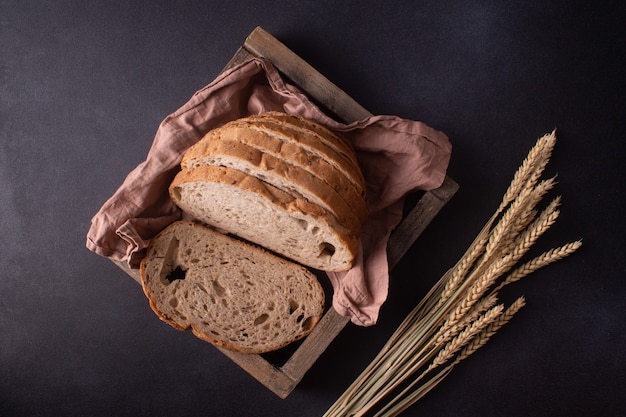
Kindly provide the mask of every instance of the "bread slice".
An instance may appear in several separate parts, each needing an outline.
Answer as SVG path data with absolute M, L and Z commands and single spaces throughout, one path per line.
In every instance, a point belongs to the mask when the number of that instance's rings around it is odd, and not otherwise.
M 349 187 L 338 193 L 334 186 L 309 171 L 294 164 L 289 160 L 282 159 L 235 140 L 224 139 L 204 141 L 200 144 L 202 149 L 201 155 L 193 159 L 188 159 L 184 169 L 188 170 L 201 166 L 223 166 L 238 170 L 268 183 L 284 191 L 299 197 L 303 197 L 329 211 L 345 226 L 358 232 L 367 215 L 367 207 L 364 198 L 356 193 L 353 187 Z M 329 172 L 326 176 L 331 178 L 342 175 Z M 288 155 L 288 158 L 297 159 L 297 153 Z M 256 131 L 248 133 L 254 135 Z M 241 135 L 246 135 L 244 130 Z
M 344 226 L 330 213 L 318 206 L 296 197 L 241 171 L 226 167 L 210 166 L 200 166 L 193 169 L 179 172 L 170 185 L 169 192 L 174 203 L 184 211 L 199 220 L 209 225 L 217 227 L 309 267 L 326 271 L 342 271 L 350 269 L 358 248 L 358 233 Z
M 256 149 L 307 171 L 327 183 L 339 193 L 347 194 L 354 197 L 359 196 L 363 198 L 365 194 L 364 184 L 352 178 L 350 172 L 356 170 L 351 167 L 343 166 L 338 162 L 311 150 L 304 146 L 305 139 L 300 140 L 296 133 L 288 139 L 284 138 L 285 133 L 277 133 L 257 124 L 237 123 L 231 125 L 226 129 L 216 129 L 210 132 L 204 141 L 206 147 L 202 154 L 206 156 L 212 145 L 221 142 L 237 142 Z M 184 163 L 187 168 L 194 165 L 195 161 L 188 156 Z
M 258 115 L 236 120 L 231 122 L 219 130 L 228 133 L 233 127 L 238 126 L 257 131 L 273 137 L 285 143 L 292 143 L 326 161 L 344 174 L 352 183 L 359 192 L 365 193 L 363 176 L 353 148 L 343 139 L 322 125 L 314 121 L 288 114 L 276 112 L 269 112 Z
M 154 312 L 165 322 L 178 329 L 191 331 L 199 338 L 216 345 L 246 353 L 262 353 L 278 349 L 309 334 L 321 317 L 324 307 L 324 292 L 315 275 L 301 266 L 285 260 L 256 247 L 195 223 L 180 221 L 169 226 L 152 240 L 140 269 L 143 290 Z

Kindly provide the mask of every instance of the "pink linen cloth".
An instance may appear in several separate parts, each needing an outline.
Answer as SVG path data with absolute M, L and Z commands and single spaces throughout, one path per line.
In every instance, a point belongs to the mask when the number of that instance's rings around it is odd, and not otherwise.
M 115 193 L 105 203 L 93 218 L 86 244 L 88 249 L 102 256 L 127 263 L 132 269 L 138 267 L 151 238 L 168 225 L 184 216 L 169 198 L 167 188 L 179 169 L 183 153 L 203 137 L 208 131 L 234 119 L 268 111 L 282 111 L 318 121 L 348 140 L 354 147 L 366 181 L 367 191 L 368 217 L 360 237 L 360 248 L 353 268 L 345 272 L 327 274 L 333 287 L 333 306 L 338 313 L 348 317 L 357 325 L 368 326 L 376 323 L 381 306 L 387 298 L 389 279 L 386 246 L 391 231 L 401 221 L 404 197 L 412 191 L 438 188 L 444 180 L 451 153 L 451 145 L 446 135 L 422 123 L 393 116 L 374 116 L 349 124 L 337 122 L 325 114 L 298 88 L 286 82 L 271 62 L 261 59 L 252 59 L 224 72 L 210 84 L 194 94 L 188 102 L 161 122 L 145 160 L 130 173 Z

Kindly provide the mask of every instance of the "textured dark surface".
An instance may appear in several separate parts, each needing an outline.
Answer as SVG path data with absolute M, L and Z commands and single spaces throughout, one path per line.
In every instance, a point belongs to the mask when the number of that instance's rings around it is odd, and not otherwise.
M 407 412 L 406 416 L 552 416 L 625 415 L 626 290 L 623 156 L 625 156 L 625 1 L 604 2 L 506 1 L 459 2 L 255 1 L 227 2 L 92 2 L 1 0 L 0 5 L 0 235 L 3 240 L 0 265 L 0 416 L 320 416 L 368 363 L 407 312 L 462 253 L 496 207 L 515 170 L 537 138 L 557 127 L 559 140 L 546 175 L 559 175 L 555 194 L 563 195 L 562 216 L 537 247 L 542 250 L 582 238 L 585 244 L 578 254 L 536 273 L 506 292 L 512 297 L 525 294 L 529 305 L 482 350 L 458 367 L 443 384 Z M 424 233 L 392 275 L 389 299 L 375 328 L 347 326 L 286 400 L 279 399 L 211 346 L 163 324 L 153 315 L 138 285 L 111 263 L 84 248 L 91 217 L 146 155 L 159 122 L 215 77 L 257 24 L 266 29 L 375 114 L 391 114 L 422 121 L 448 134 L 454 146 L 449 175 L 461 185 L 459 192 Z

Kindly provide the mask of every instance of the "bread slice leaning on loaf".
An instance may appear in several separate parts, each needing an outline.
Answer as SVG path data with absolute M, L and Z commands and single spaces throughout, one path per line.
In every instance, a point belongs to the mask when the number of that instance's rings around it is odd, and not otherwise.
M 169 192 L 174 203 L 184 211 L 200 221 L 227 231 L 302 264 L 317 269 L 327 271 L 341 271 L 350 269 L 358 249 L 358 239 L 352 231 L 342 226 L 335 217 L 320 207 L 282 191 L 273 186 L 243 172 L 225 167 L 201 166 L 196 168 L 179 172 L 170 185 Z
M 306 269 L 249 244 L 217 232 L 205 226 L 191 222 L 179 221 L 170 225 L 152 240 L 140 268 L 143 290 L 154 312 L 165 322 L 178 329 L 185 330 L 190 329 L 199 338 L 218 346 L 246 353 L 262 353 L 278 349 L 307 335 L 319 321 L 324 309 L 324 292 L 316 277 Z

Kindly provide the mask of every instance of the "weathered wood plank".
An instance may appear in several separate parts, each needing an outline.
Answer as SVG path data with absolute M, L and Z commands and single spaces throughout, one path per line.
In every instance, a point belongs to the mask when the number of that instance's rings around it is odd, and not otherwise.
M 131 269 L 128 265 L 127 263 L 122 262 L 113 260 L 112 262 L 116 265 L 132 278 L 138 283 L 141 284 L 141 280 L 140 273 L 138 269 Z
M 452 197 L 459 188 L 458 184 L 450 178 L 446 177 L 443 183 L 439 188 L 425 193 L 420 199 L 414 207 L 392 233 L 389 240 L 387 252 L 388 256 L 389 270 L 393 269 L 399 262 L 405 254 L 442 208 Z
M 275 366 L 258 354 L 246 354 L 222 348 L 217 348 L 224 354 L 249 374 L 283 400 L 293 391 L 299 380 L 295 380 L 281 369 Z
M 251 53 L 242 47 L 240 47 L 226 65 L 222 71 L 223 72 L 254 57 Z
M 290 358 L 280 369 L 294 381 L 294 387 L 298 383 L 331 343 L 349 322 L 348 318 L 340 315 L 331 307 L 325 314 L 314 329 L 304 340 L 300 346 L 293 354 Z

